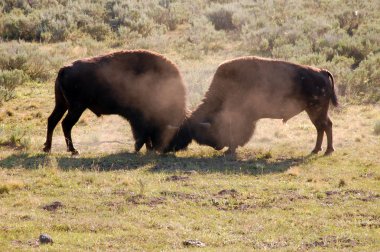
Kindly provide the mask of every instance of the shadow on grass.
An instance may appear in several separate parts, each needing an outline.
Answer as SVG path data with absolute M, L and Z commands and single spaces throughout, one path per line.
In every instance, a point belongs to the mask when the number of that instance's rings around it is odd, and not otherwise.
M 272 173 L 280 173 L 285 171 L 290 167 L 309 161 L 309 157 L 291 157 L 287 158 L 281 157 L 268 159 L 264 157 L 245 160 L 233 159 L 224 156 L 200 157 L 177 157 L 171 154 L 167 155 L 146 154 L 122 152 L 98 157 L 81 157 L 59 156 L 43 154 L 39 154 L 33 155 L 26 153 L 13 154 L 0 161 L 0 167 L 11 169 L 15 168 L 36 169 L 46 167 L 57 167 L 63 170 L 70 170 L 75 169 L 101 171 L 124 170 L 131 170 L 145 167 L 150 172 L 165 172 L 170 173 L 175 172 L 196 171 L 200 173 L 216 173 L 247 174 L 256 175 Z

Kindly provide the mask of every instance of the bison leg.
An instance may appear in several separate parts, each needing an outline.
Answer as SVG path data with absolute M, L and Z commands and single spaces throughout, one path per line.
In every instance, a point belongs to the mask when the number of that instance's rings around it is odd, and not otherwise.
M 315 147 L 312 152 L 312 154 L 315 154 L 322 150 L 321 145 L 322 147 L 323 136 L 326 131 L 327 139 L 327 148 L 325 154 L 325 155 L 329 155 L 330 154 L 334 151 L 332 137 L 333 139 L 332 132 L 332 123 L 330 119 L 327 114 L 328 108 L 328 104 L 325 108 L 317 110 L 318 111 L 307 111 L 308 114 L 311 120 L 315 126 L 317 130 L 317 138 Z
M 333 140 L 332 125 L 333 125 L 331 120 L 327 115 L 327 120 L 325 130 L 327 138 L 327 148 L 325 154 L 325 155 L 329 155 L 333 152 L 334 152 L 333 144 Z
M 142 147 L 143 146 L 145 142 L 144 143 L 144 139 L 140 139 L 138 140 L 135 141 L 134 149 L 135 147 L 135 152 L 139 152 Z
M 229 155 L 233 156 L 231 155 L 236 155 L 236 151 L 237 147 L 235 146 L 229 146 L 228 148 L 224 153 L 225 155 Z
M 153 147 L 151 139 L 148 137 L 146 140 L 145 144 L 146 146 L 147 151 L 152 151 L 153 149 Z
M 84 108 L 80 106 L 81 107 L 77 107 L 74 109 L 69 109 L 68 113 L 62 122 L 62 126 L 64 134 L 67 147 L 67 151 L 72 153 L 72 155 L 76 155 L 80 153 L 74 148 L 72 140 L 71 133 L 72 128 L 76 123 L 79 119 L 85 109 Z
M 63 103 L 57 103 L 53 111 L 49 117 L 48 120 L 47 132 L 46 143 L 45 141 L 43 151 L 46 152 L 50 152 L 51 149 L 53 132 L 56 126 L 63 116 L 67 109 L 66 105 Z
M 320 151 L 322 150 L 322 144 L 323 140 L 324 132 L 323 126 L 317 122 L 314 124 L 317 130 L 317 138 L 315 146 L 313 150 L 312 149 L 312 154 L 316 154 Z
M 135 152 L 139 152 L 140 150 L 147 141 L 147 132 L 144 126 L 134 123 L 131 122 L 132 133 L 135 140 L 135 142 L 134 149 L 135 147 Z

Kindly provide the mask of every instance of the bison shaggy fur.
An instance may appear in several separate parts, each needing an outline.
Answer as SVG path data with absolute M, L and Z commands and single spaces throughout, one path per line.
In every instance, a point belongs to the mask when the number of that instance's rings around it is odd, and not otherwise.
M 228 153 L 234 153 L 236 148 L 248 142 L 254 132 L 256 123 L 259 119 L 266 118 L 282 119 L 284 122 L 303 111 L 306 111 L 317 130 L 317 139 L 316 144 L 312 152 L 316 153 L 320 151 L 324 133 L 327 135 L 327 148 L 325 154 L 329 154 L 334 151 L 333 144 L 332 123 L 328 115 L 329 103 L 338 106 L 337 97 L 334 88 L 334 80 L 332 75 L 329 71 L 309 66 L 301 65 L 278 60 L 250 56 L 239 58 L 225 62 L 218 67 L 211 84 L 202 102 L 195 110 L 183 125 L 180 132 L 182 142 L 189 142 L 189 138 L 194 140 L 200 144 L 209 145 L 218 150 L 228 146 Z
M 186 117 L 186 90 L 180 73 L 175 64 L 160 54 L 144 50 L 132 50 L 130 51 L 121 51 L 97 57 L 84 59 L 76 61 L 71 64 L 60 69 L 55 82 L 55 108 L 48 119 L 47 134 L 44 151 L 48 153 L 51 149 L 53 131 L 57 124 L 68 110 L 67 114 L 62 122 L 62 126 L 67 146 L 67 150 L 73 154 L 78 153 L 73 144 L 71 134 L 72 128 L 86 109 L 88 109 L 98 116 L 112 114 L 117 114 L 127 119 L 130 123 L 135 141 L 135 151 L 139 151 L 145 143 L 147 148 L 159 151 L 168 151 L 175 147 L 169 144 L 175 133 L 169 126 L 179 126 Z

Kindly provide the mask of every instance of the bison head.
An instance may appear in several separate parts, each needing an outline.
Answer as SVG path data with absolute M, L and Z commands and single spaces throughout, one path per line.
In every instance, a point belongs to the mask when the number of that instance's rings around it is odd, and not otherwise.
M 180 127 L 169 125 L 166 127 L 170 130 L 176 131 L 175 132 L 174 136 L 163 152 L 165 153 L 169 152 L 174 151 L 174 152 L 186 149 L 193 139 L 198 143 L 202 145 L 207 145 L 217 150 L 221 150 L 224 146 L 219 139 L 220 139 L 216 133 L 217 131 L 210 122 L 202 122 L 196 121 L 191 118 L 187 118 Z
M 186 149 L 189 144 L 190 144 L 192 140 L 192 136 L 191 131 L 188 120 L 185 120 L 183 124 L 182 125 L 178 127 L 178 126 L 169 125 L 167 126 L 167 130 L 174 131 L 174 135 L 173 137 L 167 146 L 163 151 L 165 153 L 169 152 L 174 151 L 174 152 Z
M 215 125 L 208 121 L 202 122 L 196 121 L 192 121 L 190 120 L 191 135 L 194 140 L 198 143 L 202 145 L 207 145 L 217 150 L 221 150 L 224 146 L 221 142 L 218 134 L 218 130 L 216 129 Z

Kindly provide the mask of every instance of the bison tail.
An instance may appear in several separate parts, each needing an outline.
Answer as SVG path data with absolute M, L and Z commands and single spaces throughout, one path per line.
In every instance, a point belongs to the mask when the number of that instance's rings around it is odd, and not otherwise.
M 335 107 L 339 105 L 337 96 L 334 85 L 334 78 L 332 74 L 327 70 L 323 69 L 322 71 L 328 75 L 331 81 L 332 87 L 332 93 L 330 98 L 332 103 Z
M 62 90 L 62 84 L 64 75 L 65 67 L 64 67 L 59 70 L 57 77 L 55 81 L 55 93 L 56 103 L 62 103 L 67 104 L 67 101 Z

